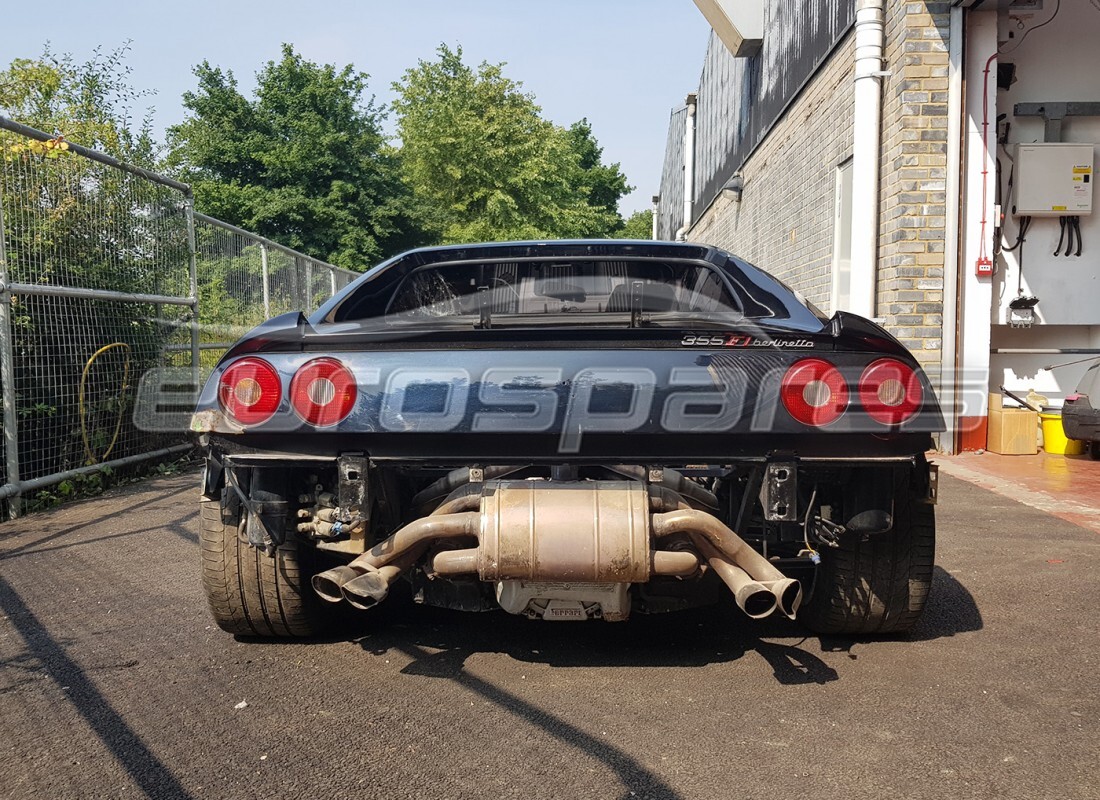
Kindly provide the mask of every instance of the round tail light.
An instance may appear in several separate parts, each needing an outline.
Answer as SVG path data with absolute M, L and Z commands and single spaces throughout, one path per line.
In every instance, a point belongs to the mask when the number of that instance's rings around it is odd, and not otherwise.
M 882 359 L 872 363 L 862 374 L 859 385 L 860 401 L 865 411 L 875 420 L 888 425 L 898 425 L 912 417 L 921 406 L 923 398 L 923 391 L 917 372 L 905 363 L 892 359 Z
M 227 414 L 242 425 L 256 425 L 266 421 L 276 412 L 281 400 L 281 386 L 278 374 L 270 364 L 258 358 L 244 358 L 232 364 L 220 377 L 218 395 L 220 404 Z
M 353 374 L 339 361 L 331 358 L 318 358 L 305 363 L 293 377 L 290 388 L 291 405 L 299 416 L 308 423 L 321 427 L 334 425 L 345 419 L 350 413 L 356 401 L 357 389 Z
M 788 370 L 781 383 L 781 397 L 784 407 L 795 420 L 803 424 L 818 427 L 825 426 L 833 422 L 843 414 L 849 404 L 849 390 L 844 378 L 836 367 L 824 360 L 811 358 L 798 361 Z

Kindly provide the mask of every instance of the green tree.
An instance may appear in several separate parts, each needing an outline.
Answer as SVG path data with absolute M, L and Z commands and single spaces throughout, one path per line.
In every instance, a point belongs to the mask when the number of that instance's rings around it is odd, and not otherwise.
M 77 62 L 71 54 L 56 55 L 47 46 L 39 58 L 16 58 L 0 74 L 0 114 L 20 122 L 141 166 L 153 166 L 155 146 L 151 133 L 151 109 L 147 109 L 141 121 L 135 124 L 132 105 L 151 93 L 135 90 L 130 83 L 131 69 L 124 63 L 130 44 L 126 43 L 107 54 L 100 48 L 94 49 L 92 58 L 83 63 Z
M 625 222 L 622 228 L 615 234 L 615 238 L 647 240 L 652 239 L 652 229 L 653 213 L 651 209 L 634 212 Z
M 618 211 L 618 205 L 622 197 L 634 189 L 629 184 L 618 163 L 604 164 L 602 160 L 603 151 L 594 136 L 591 125 L 586 118 L 575 123 L 568 129 L 567 134 L 572 149 L 577 154 L 579 171 L 574 178 L 575 191 L 586 200 L 589 206 L 601 213 L 604 226 L 601 230 L 594 232 L 595 236 L 615 236 L 623 227 L 624 223 Z
M 385 112 L 365 97 L 368 76 L 348 66 L 340 69 L 307 61 L 284 44 L 280 61 L 270 61 L 258 74 L 255 99 L 244 98 L 232 73 L 203 62 L 193 70 L 199 81 L 196 91 L 184 93 L 183 102 L 190 113 L 184 122 L 169 129 L 168 167 L 193 185 L 197 205 L 202 211 L 343 267 L 362 269 L 385 256 L 425 241 L 409 194 L 400 179 L 399 154 L 387 143 L 381 127 Z
M 602 236 L 621 223 L 617 212 L 606 200 L 615 188 L 600 166 L 600 152 L 585 122 L 568 131 L 544 119 L 532 95 L 523 92 L 521 84 L 505 76 L 502 64 L 483 63 L 475 70 L 463 62 L 462 50 L 440 45 L 435 61 L 420 61 L 393 86 L 398 98 L 393 102 L 401 144 L 405 180 L 428 213 L 427 220 L 433 231 L 445 242 L 516 239 Z

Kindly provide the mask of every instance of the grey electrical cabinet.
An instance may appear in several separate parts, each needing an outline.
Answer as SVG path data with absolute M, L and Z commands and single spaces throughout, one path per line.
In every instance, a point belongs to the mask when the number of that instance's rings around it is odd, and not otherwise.
M 1083 216 L 1092 214 L 1094 145 L 1077 143 L 1033 143 L 1017 145 L 1015 168 L 1016 173 L 1013 212 L 1016 216 L 1046 217 Z

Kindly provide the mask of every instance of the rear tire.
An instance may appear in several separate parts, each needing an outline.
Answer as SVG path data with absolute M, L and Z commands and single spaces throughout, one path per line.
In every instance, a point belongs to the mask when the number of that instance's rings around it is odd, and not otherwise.
M 243 541 L 240 505 L 235 503 L 236 510 L 229 509 L 223 500 L 201 500 L 200 505 L 200 529 L 203 586 L 215 621 L 226 632 L 246 636 L 269 637 L 304 637 L 316 634 L 323 628 L 324 617 L 310 586 L 311 571 L 305 563 L 310 553 L 290 534 L 271 557 Z
M 822 549 L 812 589 L 799 611 L 799 619 L 815 633 L 858 635 L 904 633 L 916 624 L 924 608 L 932 581 L 935 543 L 935 510 L 917 487 L 921 484 L 912 473 L 895 483 L 894 526 L 889 531 L 864 537 L 848 534 L 842 536 L 839 547 Z

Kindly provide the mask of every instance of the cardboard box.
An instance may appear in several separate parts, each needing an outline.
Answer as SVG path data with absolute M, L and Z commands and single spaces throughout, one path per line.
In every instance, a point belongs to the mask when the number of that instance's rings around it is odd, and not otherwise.
M 1037 442 L 1038 414 L 1027 409 L 1019 408 L 1007 408 L 1003 406 L 1001 394 L 991 394 L 989 400 L 989 410 L 987 434 L 987 450 L 998 454 L 1013 455 L 1023 454 L 1032 455 L 1038 453 Z

